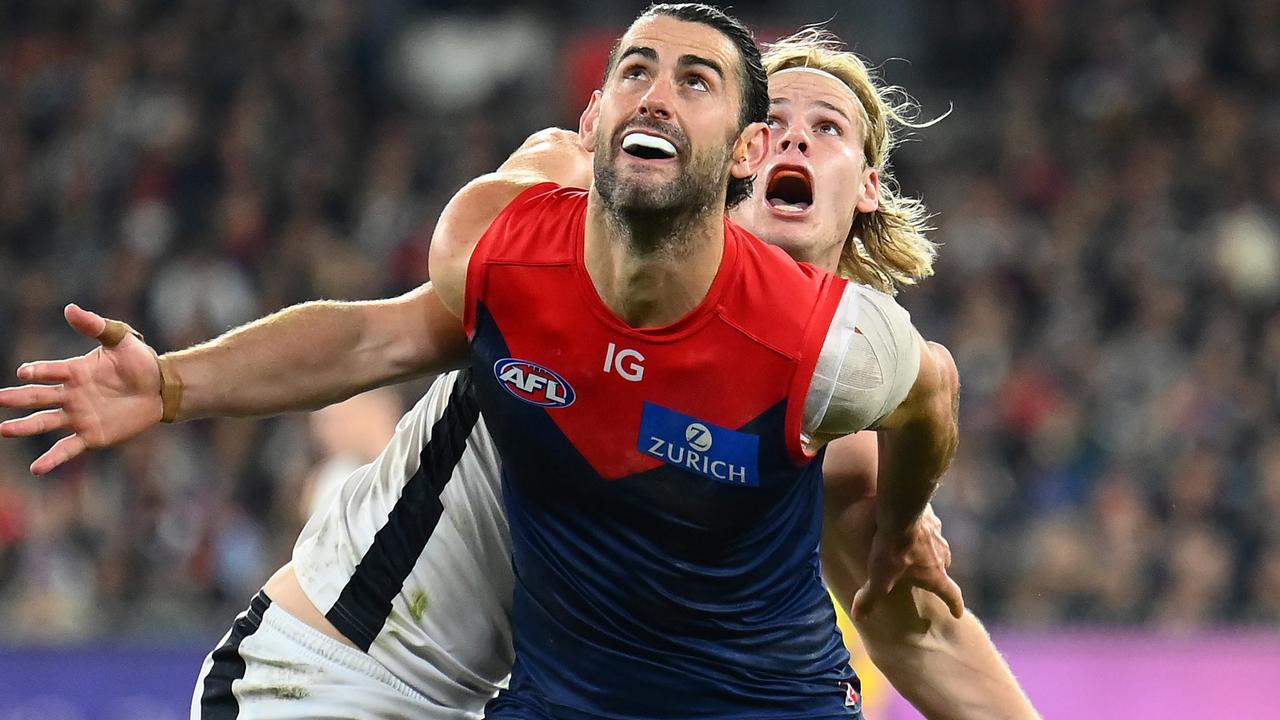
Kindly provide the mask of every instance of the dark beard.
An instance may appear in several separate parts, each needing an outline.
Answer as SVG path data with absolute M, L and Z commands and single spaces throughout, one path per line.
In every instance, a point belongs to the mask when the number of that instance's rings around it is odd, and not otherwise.
M 709 152 L 693 158 L 683 166 L 675 179 L 663 185 L 653 186 L 637 179 L 620 179 L 613 162 L 622 151 L 615 145 L 607 151 L 599 147 L 594 155 L 594 184 L 609 218 L 622 233 L 632 250 L 638 254 L 665 252 L 679 253 L 683 244 L 684 229 L 716 205 L 726 181 L 723 176 L 732 147 L 728 146 L 721 152 Z

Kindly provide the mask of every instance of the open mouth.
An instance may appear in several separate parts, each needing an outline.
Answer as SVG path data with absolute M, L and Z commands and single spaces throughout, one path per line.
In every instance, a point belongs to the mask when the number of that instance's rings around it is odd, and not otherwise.
M 673 143 L 661 137 L 640 132 L 632 131 L 623 136 L 621 146 L 623 151 L 637 158 L 648 160 L 658 160 L 676 158 L 677 150 Z
M 765 201 L 772 208 L 783 213 L 804 213 L 813 205 L 813 192 L 811 180 L 808 175 L 801 171 L 793 169 L 779 169 L 770 178 L 765 195 Z

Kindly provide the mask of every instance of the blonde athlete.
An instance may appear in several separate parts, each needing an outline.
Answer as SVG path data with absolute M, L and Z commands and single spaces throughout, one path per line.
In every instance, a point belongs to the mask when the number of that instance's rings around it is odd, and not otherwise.
M 383 623 L 366 655 L 350 647 L 347 637 L 324 637 L 315 627 L 336 634 L 314 605 L 332 606 L 361 569 L 376 565 L 377 538 L 396 535 L 406 513 L 398 510 L 440 429 L 439 419 L 464 402 L 455 376 L 439 380 L 426 399 L 405 417 L 388 452 L 345 484 L 340 502 L 312 521 L 299 543 L 294 562 L 301 585 L 286 570 L 267 586 L 268 595 L 291 598 L 311 607 L 291 608 L 301 621 L 260 597 L 236 628 L 256 627 L 254 636 L 234 631 L 206 665 L 202 685 L 208 687 L 216 663 L 248 662 L 248 672 L 235 686 L 246 717 L 463 716 L 483 703 L 510 665 L 510 641 L 505 626 L 510 593 L 505 523 L 498 500 L 496 460 L 481 420 L 466 439 L 467 448 L 439 498 L 442 512 L 424 548 L 396 561 L 413 567 L 407 579 L 391 593 Z M 810 32 L 779 46 L 768 56 L 773 100 L 770 121 L 776 132 L 770 163 L 757 179 L 755 198 L 738 209 L 739 221 L 798 256 L 830 268 L 839 257 L 840 271 L 884 290 L 929 274 L 933 250 L 923 238 L 920 211 L 893 195 L 884 170 L 894 116 L 857 58 L 833 47 L 828 39 Z M 892 681 L 930 717 L 1031 717 L 1033 713 L 979 626 L 970 614 L 955 622 L 934 596 L 901 588 L 858 622 L 873 656 Z M 874 510 L 871 462 L 865 437 L 834 444 L 827 468 L 845 463 L 853 472 L 829 473 L 824 568 L 828 580 L 847 608 L 854 590 L 863 583 Z M 72 324 L 97 337 L 103 324 L 94 316 L 70 309 Z M 277 653 L 293 658 L 299 674 L 291 681 L 270 658 Z M 536 156 L 549 144 L 565 150 L 557 136 L 544 136 L 523 150 Z M 332 682 L 322 682 L 307 664 L 327 666 Z M 350 686 L 361 690 L 345 693 L 349 709 L 331 701 Z M 939 558 L 946 547 L 925 542 L 922 547 Z M 936 520 L 927 517 L 921 529 L 936 531 Z M 849 209 L 849 197 L 858 197 L 856 214 Z M 333 565 L 333 556 L 359 559 Z M 383 547 L 381 562 L 394 564 Z M 261 643 L 261 658 L 249 652 Z M 183 414 L 193 410 L 190 394 Z M 951 672 L 964 665 L 969 675 Z
M 791 255 L 888 293 L 932 275 L 935 248 L 927 238 L 927 213 L 920 201 L 900 195 L 889 166 L 891 152 L 904 129 L 915 127 L 918 109 L 900 89 L 879 85 L 863 60 L 825 31 L 809 28 L 772 46 L 762 59 L 770 76 L 772 152 L 756 183 L 757 194 L 734 211 L 733 218 Z M 1035 711 L 975 616 L 953 617 L 939 596 L 901 585 L 871 612 L 853 612 L 854 624 L 873 661 L 891 683 L 928 718 L 1035 718 Z M 846 476 L 828 476 L 822 549 L 824 579 L 841 605 L 865 610 L 853 598 L 868 581 L 867 560 L 875 513 L 875 480 L 861 487 Z M 865 451 L 856 444 L 866 432 L 830 446 L 826 468 L 861 465 L 849 452 Z

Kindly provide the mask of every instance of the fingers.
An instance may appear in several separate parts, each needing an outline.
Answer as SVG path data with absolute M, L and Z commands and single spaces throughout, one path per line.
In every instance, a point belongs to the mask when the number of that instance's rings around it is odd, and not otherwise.
M 34 409 L 61 406 L 64 400 L 64 388 L 60 385 L 27 385 L 25 386 L 0 389 L 0 407 L 16 409 Z
M 956 582 L 948 576 L 946 582 L 947 586 L 947 591 L 941 596 L 948 606 L 953 616 L 957 619 L 961 619 L 964 615 L 965 609 L 962 590 Z
M 6 421 L 0 424 L 0 437 L 23 437 L 35 435 L 62 429 L 68 427 L 69 421 L 67 414 L 60 408 L 34 413 L 23 418 Z
M 952 616 L 957 619 L 961 619 L 965 611 L 962 590 L 952 578 L 944 574 L 939 579 L 935 578 L 910 580 L 909 584 L 932 593 L 944 602 Z M 870 580 L 855 593 L 851 616 L 859 620 L 863 619 L 873 612 L 878 603 L 892 591 L 893 584 L 886 585 Z
M 867 582 L 858 591 L 855 595 L 853 606 L 853 613 L 855 618 L 864 618 L 873 611 L 878 602 L 892 591 L 895 583 L 895 578 L 891 573 L 879 572 L 872 566 Z
M 69 304 L 64 310 L 64 316 L 69 324 L 82 335 L 95 339 L 103 346 L 107 348 L 113 348 L 128 336 L 133 335 L 142 341 L 143 336 L 125 322 L 102 317 L 98 314 L 87 311 L 74 304 Z
M 18 378 L 24 381 L 50 383 L 60 383 L 65 382 L 71 378 L 71 365 L 74 359 L 51 361 L 39 361 L 27 363 L 20 366 L 17 371 Z
M 97 340 L 103 334 L 107 327 L 107 320 L 95 313 L 85 310 L 74 304 L 69 304 L 64 309 L 64 316 L 69 325 L 83 336 Z
M 870 582 L 865 584 L 856 592 L 852 608 L 852 616 L 856 619 L 862 619 L 867 617 L 874 609 L 881 596 L 871 588 Z
M 958 619 L 962 618 L 964 613 L 964 605 L 962 591 L 958 584 L 950 577 L 943 574 L 940 579 L 922 580 L 915 585 L 932 593 L 941 599 L 947 606 L 952 616 Z
M 29 468 L 34 475 L 44 475 L 63 464 L 81 455 L 87 448 L 85 441 L 76 433 L 60 440 L 49 450 L 38 458 Z
M 133 328 L 126 323 L 115 320 L 107 319 L 105 322 L 105 328 L 99 335 L 97 339 L 105 348 L 112 348 L 116 346 L 123 340 L 130 335 L 137 335 Z

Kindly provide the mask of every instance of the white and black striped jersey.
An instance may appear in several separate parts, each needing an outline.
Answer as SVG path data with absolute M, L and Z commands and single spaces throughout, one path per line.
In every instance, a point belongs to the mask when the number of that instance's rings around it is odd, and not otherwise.
M 402 418 L 389 445 L 375 461 L 348 477 L 327 509 L 312 516 L 295 545 L 292 564 L 306 594 L 340 632 L 415 690 L 445 707 L 478 714 L 509 673 L 514 659 L 510 620 L 513 585 L 509 530 L 502 503 L 498 457 L 475 401 L 468 370 L 439 377 L 419 403 Z

